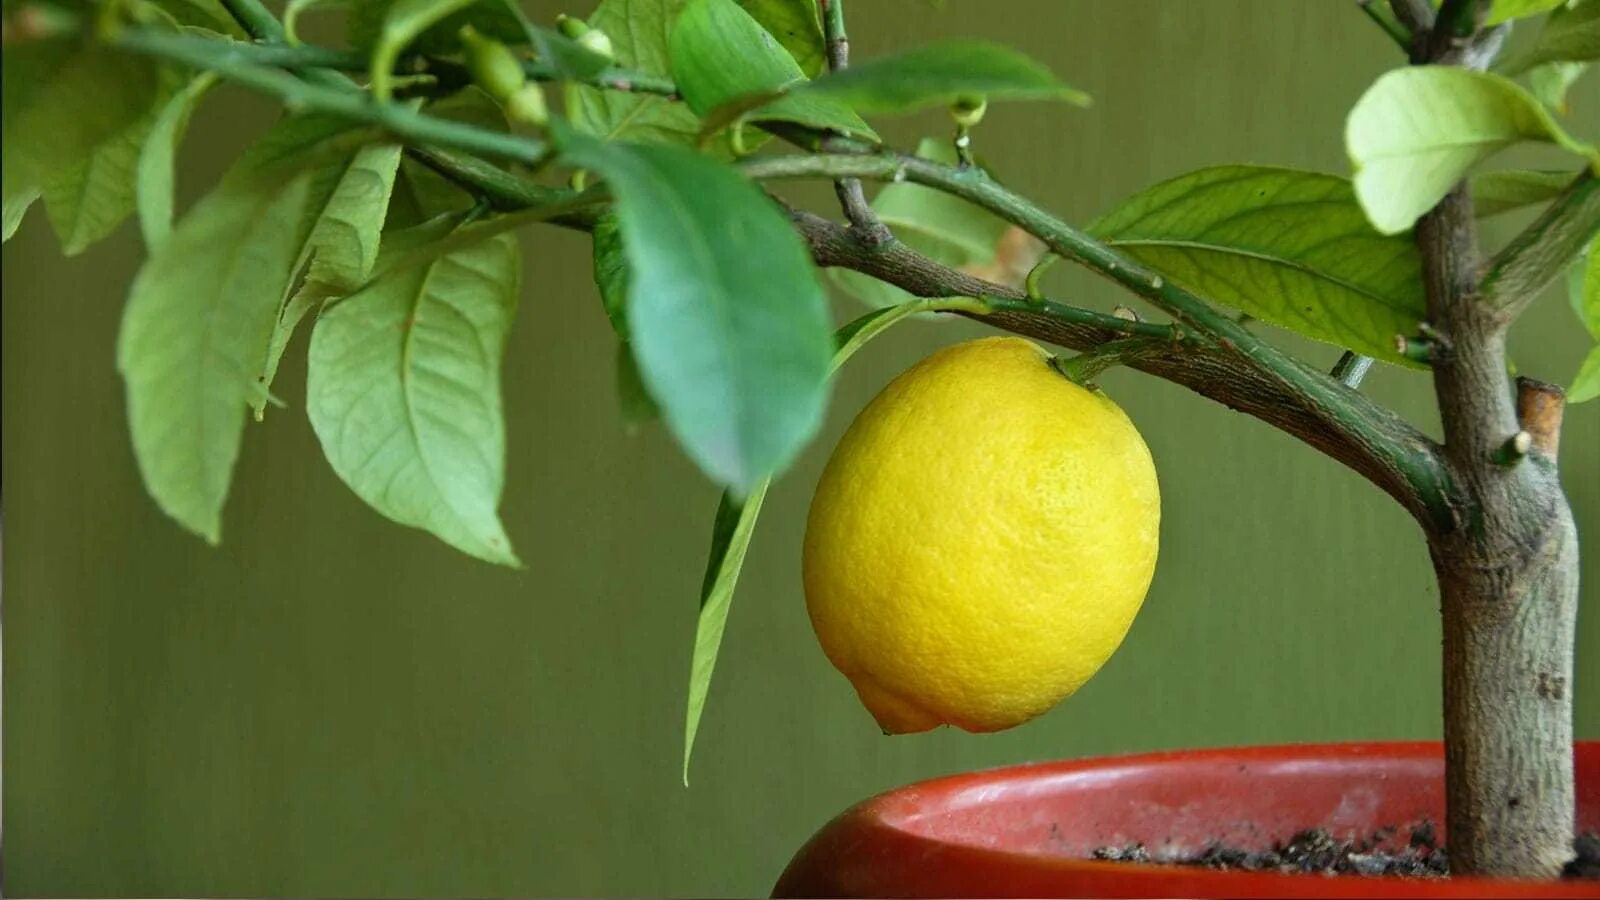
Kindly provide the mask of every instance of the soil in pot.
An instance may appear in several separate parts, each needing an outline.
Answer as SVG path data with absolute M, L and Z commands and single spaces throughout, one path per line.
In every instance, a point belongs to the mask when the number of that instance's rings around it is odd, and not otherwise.
M 1156 858 L 1143 843 L 1095 848 L 1090 858 L 1101 861 L 1192 866 L 1214 870 L 1303 874 L 1426 877 L 1448 877 L 1449 869 L 1448 855 L 1437 839 L 1437 828 L 1427 819 L 1407 829 L 1388 826 L 1361 840 L 1340 840 L 1322 828 L 1307 828 L 1263 851 L 1216 843 L 1197 856 L 1182 858 Z M 1600 880 L 1600 834 L 1589 832 L 1574 838 L 1574 858 L 1562 872 L 1565 879 Z M 1396 836 L 1407 831 L 1406 839 L 1396 845 Z

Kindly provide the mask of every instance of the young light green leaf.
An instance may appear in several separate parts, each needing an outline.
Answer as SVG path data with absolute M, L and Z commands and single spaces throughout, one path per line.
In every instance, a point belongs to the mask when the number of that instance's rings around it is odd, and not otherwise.
M 1544 105 L 1559 114 L 1565 115 L 1569 110 L 1566 98 L 1569 89 L 1585 74 L 1590 64 L 1586 62 L 1558 62 L 1540 64 L 1528 72 L 1530 92 Z
M 250 147 L 213 191 L 196 206 L 152 254 L 136 278 L 119 337 L 118 360 L 127 385 L 130 426 L 136 454 L 148 488 L 162 508 L 187 527 L 214 542 L 220 535 L 220 514 L 241 440 L 246 406 L 267 391 L 258 378 L 281 304 L 303 261 L 307 239 L 333 184 L 327 173 L 335 160 L 349 158 L 351 139 L 364 137 L 335 118 L 309 115 L 287 118 Z
M 1485 218 L 1532 205 L 1548 203 L 1556 197 L 1572 182 L 1572 172 L 1552 171 L 1506 170 L 1471 175 L 1469 183 L 1476 216 Z
M 259 363 L 272 331 L 275 311 L 291 279 L 304 239 L 303 219 L 311 177 L 302 173 L 288 181 L 256 175 L 228 179 L 195 207 L 152 255 L 135 280 L 119 335 L 118 364 L 126 382 L 129 421 L 136 456 L 148 490 L 163 510 L 186 527 L 215 544 L 220 538 L 220 515 L 241 441 L 247 403 L 261 390 L 256 381 Z
M 831 97 L 787 90 L 806 83 L 806 76 L 792 56 L 752 16 L 732 0 L 689 0 L 671 32 L 670 51 L 673 78 L 688 105 L 703 118 L 718 108 L 750 95 L 781 94 L 777 99 L 744 113 L 740 118 L 756 123 L 775 121 L 789 122 L 875 140 L 877 135 L 847 105 Z
M 340 292 L 348 292 L 361 286 L 368 280 L 378 259 L 379 244 L 402 151 L 400 144 L 374 144 L 363 148 L 353 155 L 338 177 L 337 183 L 320 212 L 310 236 L 307 251 L 310 261 L 306 281 L 326 285 Z
M 8 241 L 15 233 L 30 206 L 39 196 L 39 189 L 35 187 L 28 187 L 17 193 L 5 196 L 3 203 L 3 216 L 0 216 L 0 241 Z
M 740 5 L 748 12 L 787 50 L 807 78 L 815 78 L 826 66 L 826 47 L 815 0 L 740 0 Z
M 1567 391 L 1567 403 L 1574 404 L 1600 397 L 1600 346 L 1595 346 L 1589 351 Z
M 94 147 L 80 164 L 70 169 L 57 172 L 43 181 L 41 195 L 46 213 L 60 243 L 63 254 L 69 257 L 78 255 L 115 230 L 133 212 L 137 158 L 149 124 L 148 119 L 140 121 Z
M 661 406 L 669 429 L 710 478 L 742 495 L 788 463 L 819 425 L 826 394 L 825 377 L 830 352 L 827 303 L 808 252 L 778 206 L 732 168 L 683 148 L 652 145 L 607 145 L 563 128 L 556 132 L 568 163 L 600 173 L 615 194 L 630 282 L 626 304 L 629 335 L 644 381 Z
M 499 380 L 501 356 L 519 292 L 520 259 L 514 236 L 503 234 L 411 265 L 402 254 L 441 235 L 436 221 L 396 239 L 394 266 L 385 266 L 368 286 L 327 309 L 313 328 L 307 381 L 308 414 L 326 455 L 339 477 L 371 507 L 396 522 L 424 529 L 465 553 L 498 564 L 519 565 L 496 512 L 503 484 L 505 444 Z
M 193 112 L 203 97 L 218 80 L 213 73 L 201 73 L 171 97 L 157 114 L 139 154 L 136 172 L 136 204 L 140 226 L 147 247 L 154 252 L 171 234 L 175 191 L 176 153 Z
M 1542 64 L 1553 62 L 1579 62 L 1600 59 L 1600 3 L 1595 0 L 1577 0 L 1577 2 L 1556 7 L 1545 20 L 1543 28 L 1534 43 L 1523 52 L 1509 59 L 1499 69 L 1507 74 L 1515 75 Z
M 23 47 L 5 50 L 5 91 L 3 125 L 0 136 L 5 152 L 0 155 L 0 190 L 8 199 L 81 167 L 97 146 L 130 128 L 154 108 L 163 85 L 159 68 L 149 59 L 90 46 L 84 49 Z
M 686 708 L 683 779 L 687 786 L 690 761 L 735 590 L 756 521 L 771 480 L 764 479 L 757 484 L 742 504 L 731 494 L 725 492 L 720 501 L 713 526 L 712 540 L 703 582 L 693 650 Z M 830 375 L 838 370 L 852 355 L 874 337 L 903 320 L 918 313 L 955 309 L 982 310 L 982 303 L 969 300 L 921 299 L 872 311 L 839 329 L 834 336 L 835 348 L 828 369 Z
M 373 272 L 401 156 L 399 144 L 375 144 L 362 148 L 347 160 L 328 167 L 314 176 L 309 212 L 313 223 L 300 257 L 310 261 L 302 285 L 281 305 L 262 365 L 259 381 L 263 388 L 251 405 L 257 422 L 263 418 L 271 386 L 288 343 L 305 315 L 327 300 L 348 295 L 365 284 Z
M 920 47 L 900 54 L 854 63 L 850 68 L 821 77 L 794 93 L 835 98 L 861 113 L 901 114 L 932 106 L 948 105 L 967 98 L 981 97 L 993 100 L 1059 100 L 1086 107 L 1089 96 L 1058 81 L 1045 66 L 1012 49 L 991 43 L 966 40 L 949 40 Z
M 378 245 L 389 210 L 390 195 L 394 194 L 395 174 L 400 166 L 400 144 L 370 144 L 346 159 L 322 169 L 314 176 L 309 207 L 310 233 L 300 259 L 310 262 L 300 288 L 282 303 L 261 368 L 261 392 L 250 407 L 259 422 L 266 416 L 267 392 L 278 373 L 278 367 L 300 321 L 324 301 L 346 295 L 366 284 L 378 262 Z
M 982 208 L 943 192 L 908 182 L 889 183 L 880 189 L 872 204 L 880 219 L 891 228 L 898 240 L 941 263 L 954 268 L 970 270 L 994 264 L 1008 228 L 1005 222 Z M 831 278 L 846 292 L 872 306 L 890 306 L 910 300 L 911 295 L 897 287 L 848 269 L 837 268 L 830 271 Z M 955 163 L 955 153 L 949 139 L 924 138 L 916 151 L 919 157 L 945 163 Z
M 42 198 L 49 219 L 67 256 L 77 255 L 112 232 L 134 211 L 139 157 L 148 137 L 169 100 L 183 91 L 184 78 L 174 70 L 163 69 L 158 76 L 158 88 L 146 113 L 91 148 L 77 165 L 56 171 L 43 179 L 41 186 Z
M 1142 191 L 1090 226 L 1092 234 L 1179 284 L 1221 303 L 1308 336 L 1393 362 L 1405 363 L 1392 344 L 1395 334 L 1412 334 L 1425 312 L 1419 256 L 1410 238 L 1375 233 L 1357 204 L 1349 182 L 1331 175 L 1268 167 L 1221 166 L 1184 175 Z
M 1545 109 L 1524 89 L 1501 76 L 1446 66 L 1415 66 L 1389 72 L 1378 79 L 1357 103 L 1347 119 L 1346 148 L 1355 168 L 1355 191 L 1373 224 L 1386 235 L 1404 231 L 1437 203 L 1472 166 L 1502 149 L 1524 140 L 1552 142 L 1598 165 L 1594 150 L 1568 136 Z
M 566 105 L 569 118 L 579 130 L 607 140 L 692 144 L 696 141 L 701 124 L 688 105 L 653 94 L 603 90 L 569 82 L 566 88 Z M 591 27 L 601 29 L 610 37 L 618 65 L 650 75 L 668 77 L 672 71 L 668 47 L 672 25 L 686 0 L 603 0 L 587 21 Z
M 1484 22 L 1486 27 L 1517 19 L 1529 17 L 1547 12 L 1567 2 L 1567 0 L 1493 0 Z

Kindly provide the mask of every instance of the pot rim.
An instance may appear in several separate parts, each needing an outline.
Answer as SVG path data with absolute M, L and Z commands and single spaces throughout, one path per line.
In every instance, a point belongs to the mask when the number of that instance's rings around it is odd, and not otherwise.
M 820 858 L 835 850 L 828 842 L 848 833 L 855 841 L 874 841 L 892 853 L 918 858 L 938 856 L 953 865 L 993 871 L 1012 869 L 1031 873 L 1042 882 L 1079 876 L 1098 883 L 1114 881 L 1134 894 L 1174 896 L 1173 890 L 1198 892 L 1202 896 L 1335 896 L 1346 889 L 1358 896 L 1404 895 L 1409 896 L 1600 897 L 1600 886 L 1591 881 L 1545 881 L 1466 876 L 1437 879 L 1404 876 L 1226 871 L 1170 864 L 1096 860 L 992 846 L 932 836 L 913 827 L 930 802 L 942 811 L 984 804 L 984 788 L 1010 781 L 1104 780 L 1128 772 L 1178 764 L 1208 763 L 1290 766 L 1301 763 L 1351 762 L 1353 772 L 1360 761 L 1388 760 L 1402 767 L 1423 767 L 1434 773 L 1443 762 L 1441 741 L 1394 741 L 1390 742 L 1304 743 L 1159 751 L 1010 765 L 942 776 L 883 792 L 851 807 L 824 827 L 799 851 L 776 885 L 775 894 L 786 895 L 785 884 L 809 856 Z M 1600 766 L 1600 741 L 1574 741 L 1579 771 L 1593 771 Z M 1600 778 L 1580 782 L 1577 795 L 1590 806 L 1600 802 Z

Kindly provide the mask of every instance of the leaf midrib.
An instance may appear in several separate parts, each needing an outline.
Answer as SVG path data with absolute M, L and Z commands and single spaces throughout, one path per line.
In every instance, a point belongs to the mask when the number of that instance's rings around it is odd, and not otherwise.
M 1170 239 L 1109 239 L 1108 244 L 1117 247 L 1139 246 L 1168 247 L 1200 251 L 1242 257 L 1294 270 L 1376 301 L 1385 307 L 1400 312 L 1412 312 L 1411 308 L 1394 306 L 1393 299 L 1300 262 L 1263 252 L 1193 241 Z

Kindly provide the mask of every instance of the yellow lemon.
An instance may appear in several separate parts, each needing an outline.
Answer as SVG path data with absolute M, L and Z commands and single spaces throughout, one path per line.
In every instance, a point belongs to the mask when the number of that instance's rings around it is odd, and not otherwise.
M 1157 557 L 1159 518 L 1158 480 L 1148 448 L 1124 412 L 1102 393 L 1081 387 L 1054 370 L 1045 351 L 1020 338 L 998 337 L 964 343 L 938 351 L 891 382 L 858 416 L 836 447 L 816 490 L 808 520 L 803 563 L 808 612 L 823 649 L 886 732 L 907 734 L 948 723 L 976 733 L 1009 728 L 1037 716 L 1077 690 L 1118 648 L 1147 593 Z

